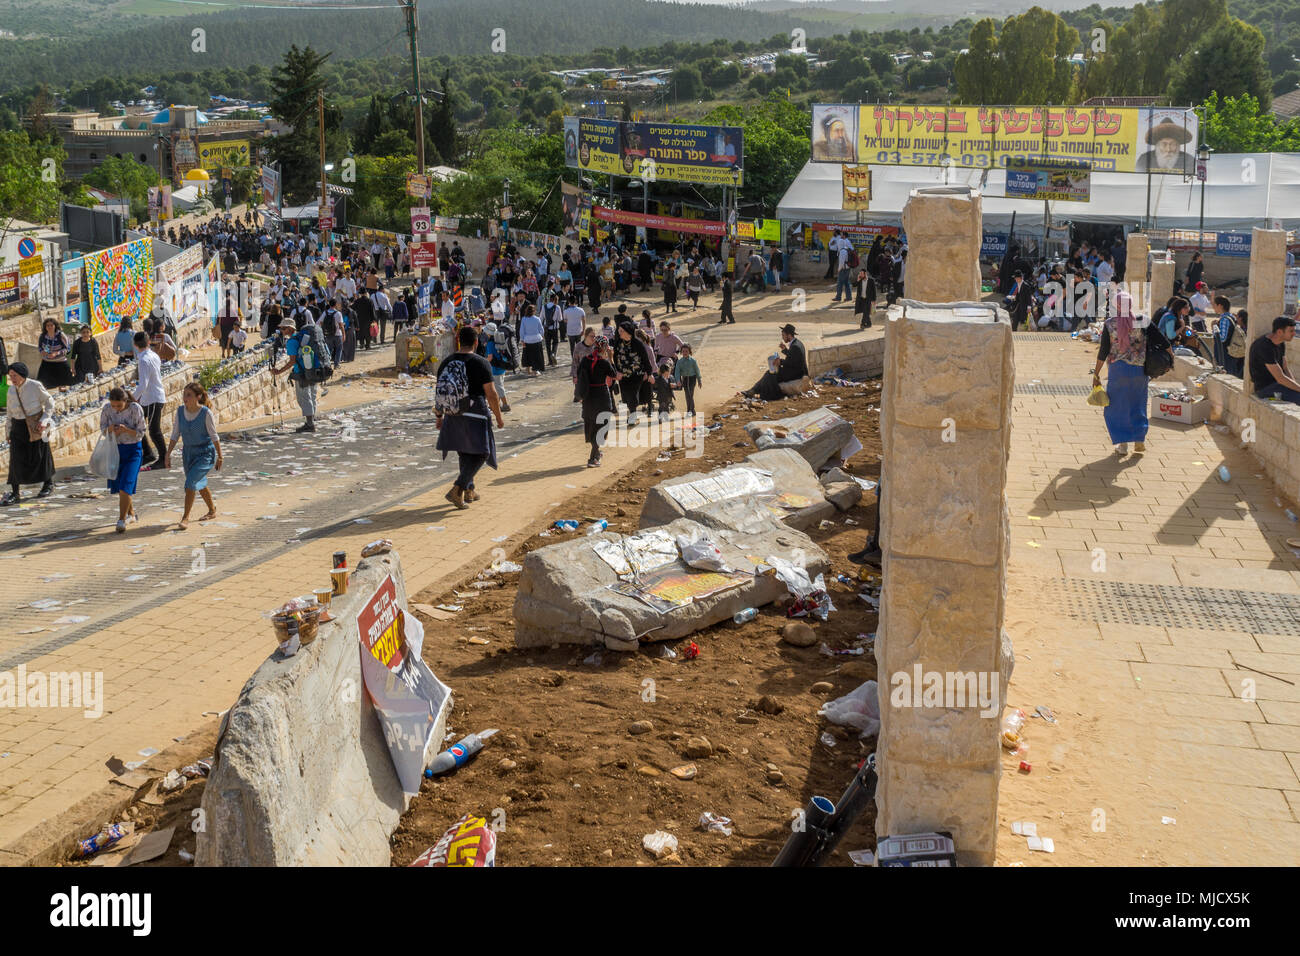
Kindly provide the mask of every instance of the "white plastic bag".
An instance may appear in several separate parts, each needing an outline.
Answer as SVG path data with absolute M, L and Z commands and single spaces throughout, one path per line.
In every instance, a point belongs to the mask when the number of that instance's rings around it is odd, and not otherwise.
M 692 538 L 680 534 L 675 540 L 683 560 L 690 567 L 703 570 L 726 573 L 732 570 L 725 562 L 718 547 L 706 537 L 700 536 Z
M 860 738 L 870 737 L 878 732 L 880 727 L 880 712 L 876 681 L 870 679 L 849 694 L 824 704 L 818 714 L 833 724 L 849 727 L 859 731 Z
M 643 836 L 643 847 L 657 858 L 661 859 L 677 851 L 678 847 L 677 837 L 662 830 Z
M 109 481 L 114 480 L 117 476 L 120 463 L 118 444 L 115 437 L 103 432 L 93 451 L 88 467 L 92 474 Z

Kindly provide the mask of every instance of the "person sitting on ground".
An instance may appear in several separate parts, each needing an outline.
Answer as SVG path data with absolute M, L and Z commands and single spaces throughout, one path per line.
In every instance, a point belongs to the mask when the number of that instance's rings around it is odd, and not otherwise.
M 1292 317 L 1278 316 L 1273 320 L 1271 333 L 1258 338 L 1250 347 L 1248 361 L 1256 397 L 1263 399 L 1277 397 L 1289 402 L 1300 404 L 1300 384 L 1290 373 L 1285 357 L 1286 344 L 1294 339 L 1297 325 Z

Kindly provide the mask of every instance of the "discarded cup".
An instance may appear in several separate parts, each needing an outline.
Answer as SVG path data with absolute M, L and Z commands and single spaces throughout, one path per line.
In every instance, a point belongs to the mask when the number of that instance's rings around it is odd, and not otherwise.
M 345 567 L 331 571 L 332 593 L 336 596 L 341 596 L 347 594 L 348 584 L 348 571 Z
M 756 619 L 758 612 L 756 608 L 750 607 L 736 613 L 733 617 L 734 624 L 743 624 Z
M 329 607 L 333 593 L 333 587 L 314 588 L 312 593 L 319 605 L 323 607 Z

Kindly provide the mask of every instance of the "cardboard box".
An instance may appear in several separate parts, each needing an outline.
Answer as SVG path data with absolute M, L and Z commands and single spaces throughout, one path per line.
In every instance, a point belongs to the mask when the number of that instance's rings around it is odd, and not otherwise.
M 1198 424 L 1208 420 L 1211 412 L 1211 403 L 1203 396 L 1191 401 L 1183 401 L 1161 397 L 1158 393 L 1151 395 L 1149 419 L 1158 419 L 1185 424 Z

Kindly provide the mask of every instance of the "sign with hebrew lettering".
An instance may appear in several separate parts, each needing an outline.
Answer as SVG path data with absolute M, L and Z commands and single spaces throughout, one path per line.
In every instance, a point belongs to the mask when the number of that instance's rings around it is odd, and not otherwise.
M 1050 160 L 1083 163 L 1092 171 L 1193 174 L 1195 167 L 1195 152 L 1199 139 L 1199 121 L 1194 110 L 1143 107 L 941 106 L 872 104 L 819 104 L 812 107 L 812 161 L 913 166 L 949 166 L 978 169 L 1003 168 L 1017 161 Z
M 584 117 L 565 117 L 566 163 L 569 167 L 616 175 L 642 178 L 650 182 L 661 180 L 744 186 L 743 169 L 743 128 L 737 127 L 659 123 L 632 122 Z

